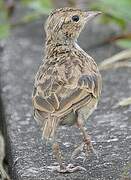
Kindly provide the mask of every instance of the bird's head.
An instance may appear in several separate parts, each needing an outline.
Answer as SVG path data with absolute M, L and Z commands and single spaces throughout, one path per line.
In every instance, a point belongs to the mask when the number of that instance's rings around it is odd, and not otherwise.
M 46 22 L 45 29 L 47 36 L 51 41 L 51 39 L 54 41 L 63 43 L 75 41 L 78 37 L 81 31 L 86 23 L 87 22 L 94 17 L 100 14 L 100 12 L 90 11 L 83 11 L 79 9 L 73 8 L 61 8 L 52 12 L 48 18 Z

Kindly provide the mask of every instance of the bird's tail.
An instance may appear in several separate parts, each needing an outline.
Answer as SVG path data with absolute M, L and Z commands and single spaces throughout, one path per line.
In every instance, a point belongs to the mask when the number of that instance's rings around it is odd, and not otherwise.
M 56 130 L 58 123 L 58 118 L 55 116 L 49 116 L 46 120 L 44 124 L 43 132 L 43 136 L 48 142 L 48 140 L 52 140 L 56 131 Z

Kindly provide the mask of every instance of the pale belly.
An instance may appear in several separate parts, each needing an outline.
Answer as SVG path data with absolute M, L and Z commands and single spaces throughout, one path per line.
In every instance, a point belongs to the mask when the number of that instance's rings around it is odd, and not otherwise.
M 60 125 L 66 125 L 70 126 L 74 125 L 77 121 L 77 118 L 79 118 L 85 122 L 86 122 L 88 118 L 96 108 L 97 104 L 97 100 L 94 98 L 93 97 L 92 101 L 79 109 L 75 112 L 71 111 L 70 113 L 65 116 L 61 118 Z

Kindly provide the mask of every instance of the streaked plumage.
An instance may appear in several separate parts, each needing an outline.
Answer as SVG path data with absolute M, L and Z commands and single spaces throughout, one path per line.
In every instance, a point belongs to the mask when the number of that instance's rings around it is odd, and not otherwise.
M 94 110 L 98 102 L 101 90 L 101 77 L 97 66 L 94 60 L 77 45 L 76 40 L 84 26 L 87 20 L 89 12 L 85 12 L 78 9 L 70 8 L 62 8 L 53 12 L 49 17 L 46 23 L 46 33 L 47 37 L 45 47 L 45 55 L 44 60 L 39 69 L 36 75 L 35 80 L 33 96 L 32 100 L 34 108 L 34 116 L 41 125 L 43 129 L 43 136 L 48 140 L 54 138 L 56 130 L 59 125 L 72 125 L 77 123 L 77 119 L 82 119 L 82 121 L 86 121 L 91 112 Z M 77 22 L 73 22 L 72 17 L 76 15 L 81 19 Z

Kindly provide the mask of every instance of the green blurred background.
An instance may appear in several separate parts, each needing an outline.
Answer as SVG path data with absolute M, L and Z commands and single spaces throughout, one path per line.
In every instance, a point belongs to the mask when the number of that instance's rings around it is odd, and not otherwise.
M 131 0 L 121 0 L 117 1 L 111 0 L 61 0 L 15 0 L 17 1 L 11 0 L 0 0 L 0 39 L 7 38 L 10 33 L 10 29 L 18 26 L 23 25 L 32 21 L 36 21 L 36 20 L 41 18 L 44 14 L 48 14 L 53 8 L 55 8 L 63 6 L 71 6 L 78 7 L 86 9 L 95 10 L 99 10 L 103 12 L 103 15 L 102 15 L 99 23 L 103 23 L 105 24 L 110 23 L 114 24 L 120 28 L 120 35 L 118 35 L 108 40 L 110 43 L 110 41 L 114 41 L 119 46 L 123 48 L 130 48 L 131 46 L 131 24 L 130 26 L 131 20 Z M 11 16 L 15 16 L 16 6 L 20 6 L 18 7 L 25 9 L 29 9 L 25 12 L 23 9 L 23 14 L 21 18 L 20 19 L 14 18 Z

